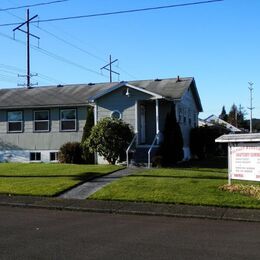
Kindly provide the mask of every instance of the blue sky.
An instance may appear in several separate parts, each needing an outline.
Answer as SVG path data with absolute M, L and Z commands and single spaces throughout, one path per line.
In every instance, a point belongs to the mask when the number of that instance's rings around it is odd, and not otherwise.
M 248 81 L 254 82 L 253 101 L 254 108 L 252 116 L 260 118 L 260 85 L 259 65 L 260 61 L 260 21 L 259 17 L 260 5 L 260 0 L 226 0 L 222 2 L 137 13 L 44 23 L 40 23 L 39 27 L 31 25 L 31 32 L 40 37 L 40 50 L 36 48 L 31 49 L 31 72 L 39 73 L 39 77 L 32 78 L 32 82 L 37 82 L 41 85 L 51 85 L 61 83 L 76 83 L 105 82 L 109 80 L 108 75 L 105 71 L 101 75 L 100 68 L 108 62 L 109 54 L 120 61 L 112 68 L 121 74 L 119 80 L 152 79 L 191 76 L 195 78 L 204 110 L 199 117 L 204 118 L 212 114 L 219 115 L 224 104 L 228 112 L 233 103 L 247 108 L 249 104 L 249 98 Z M 38 14 L 40 19 L 44 19 L 132 9 L 192 2 L 197 0 L 97 0 L 93 1 L 79 0 L 68 0 L 66 2 L 30 8 L 31 16 Z M 11 39 L 13 35 L 12 30 L 15 26 L 0 27 L 0 43 L 1 49 L 0 72 L 0 88 L 17 87 L 17 83 L 24 83 L 24 78 L 18 78 L 17 74 L 25 74 L 26 58 L 25 35 L 20 32 L 16 32 L 16 41 Z M 0 24 L 20 22 L 25 18 L 26 9 L 19 9 L 6 12 L 0 12 Z M 4 8 L 50 1 L 44 0 L 1 0 L 0 8 Z M 52 58 L 54 54 L 73 63 L 74 65 Z M 37 45 L 37 40 L 31 39 L 31 45 Z M 76 48 L 69 45 L 63 41 L 73 44 Z M 115 76 L 113 80 L 117 81 L 119 77 Z M 53 35 L 63 40 L 57 39 Z

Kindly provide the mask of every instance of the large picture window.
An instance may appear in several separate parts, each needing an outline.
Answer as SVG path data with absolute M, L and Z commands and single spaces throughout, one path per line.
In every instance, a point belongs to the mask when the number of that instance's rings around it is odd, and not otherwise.
M 61 123 L 60 127 L 61 131 L 76 131 L 76 109 L 65 109 L 60 111 L 60 117 Z
M 7 115 L 8 123 L 8 132 L 22 132 L 23 126 L 23 112 L 21 111 L 9 111 Z
M 40 111 L 35 111 L 34 114 L 34 131 L 36 132 L 49 131 L 49 111 L 47 110 L 44 110 Z

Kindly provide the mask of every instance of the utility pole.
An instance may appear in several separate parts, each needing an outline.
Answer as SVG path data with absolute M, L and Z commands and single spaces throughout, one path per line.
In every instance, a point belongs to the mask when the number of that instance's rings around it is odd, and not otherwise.
M 27 9 L 27 12 L 26 21 L 21 24 L 15 28 L 13 30 L 15 36 L 15 31 L 18 30 L 26 34 L 27 38 L 27 73 L 26 75 L 17 75 L 22 77 L 25 76 L 27 79 L 27 85 L 26 83 L 27 88 L 29 88 L 33 85 L 36 85 L 30 82 L 31 77 L 37 75 L 32 75 L 30 72 L 30 36 L 31 36 L 39 40 L 40 39 L 39 37 L 35 35 L 30 33 L 30 21 L 31 21 L 37 17 L 39 16 L 37 15 L 36 15 L 31 18 L 30 19 L 29 9 Z M 26 25 L 26 31 L 20 28 Z
M 119 77 L 120 73 L 117 72 L 112 70 L 112 64 L 116 62 L 117 61 L 119 60 L 117 59 L 116 59 L 112 61 L 112 58 L 110 54 L 109 59 L 109 63 L 104 66 L 101 68 L 100 68 L 101 70 L 105 69 L 105 70 L 109 71 L 110 75 L 110 84 L 112 81 L 112 75 L 113 73 L 118 75 Z M 107 68 L 108 67 L 110 68 Z
M 249 86 L 248 89 L 249 87 L 250 93 L 250 107 L 247 108 L 250 110 L 250 133 L 252 133 L 252 110 L 255 108 L 252 106 L 252 102 L 253 98 L 252 95 L 253 87 L 252 87 L 254 83 L 250 82 L 248 82 Z

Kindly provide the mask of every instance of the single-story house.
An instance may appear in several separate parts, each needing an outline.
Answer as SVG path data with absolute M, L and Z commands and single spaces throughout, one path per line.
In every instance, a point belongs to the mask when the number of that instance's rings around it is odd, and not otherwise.
M 81 141 L 86 118 L 86 109 L 88 105 L 94 106 L 94 112 L 95 124 L 104 117 L 113 117 L 120 118 L 131 125 L 136 135 L 136 147 L 149 149 L 156 136 L 163 131 L 166 114 L 171 110 L 171 106 L 175 103 L 176 117 L 181 127 L 184 141 L 184 148 L 185 158 L 190 157 L 189 146 L 189 135 L 190 129 L 198 125 L 198 114 L 203 110 L 194 78 L 178 78 L 131 81 L 126 82 L 77 84 L 27 88 L 0 89 L 0 161 L 21 162 L 39 161 L 46 162 L 57 162 L 59 149 L 65 142 Z M 102 163 L 102 158 L 98 157 L 98 163 Z

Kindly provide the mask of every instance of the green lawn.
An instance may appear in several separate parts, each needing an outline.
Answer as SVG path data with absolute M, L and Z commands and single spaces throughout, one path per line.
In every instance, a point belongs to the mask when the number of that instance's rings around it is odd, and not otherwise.
M 231 193 L 226 191 L 222 191 L 218 188 L 222 185 L 227 183 L 227 169 L 211 168 L 178 168 L 174 169 L 160 169 L 144 170 L 134 175 L 122 178 L 118 181 L 113 183 L 92 195 L 91 199 L 115 200 L 138 201 L 168 203 L 199 205 L 208 205 L 234 207 L 260 208 L 260 200 L 237 193 Z M 259 183 L 254 182 L 255 185 L 259 185 Z
M 0 163 L 0 193 L 5 194 L 28 195 L 49 196 L 53 196 L 82 182 L 83 182 L 92 177 L 106 174 L 114 171 L 120 169 L 120 167 L 111 165 L 83 165 L 61 164 L 42 164 L 34 163 L 36 164 L 6 163 Z

